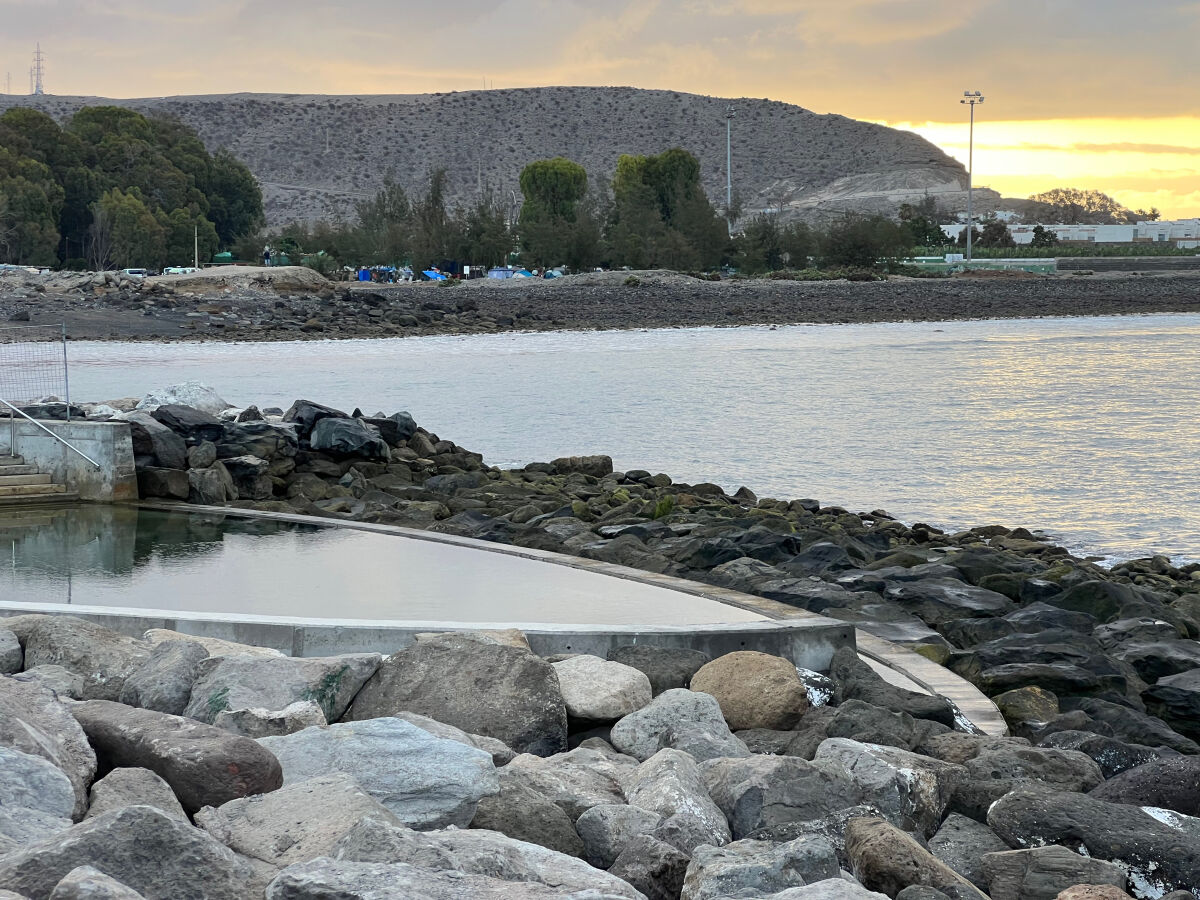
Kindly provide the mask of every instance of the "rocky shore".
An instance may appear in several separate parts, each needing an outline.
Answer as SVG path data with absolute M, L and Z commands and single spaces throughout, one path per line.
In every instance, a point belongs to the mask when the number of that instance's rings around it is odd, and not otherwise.
M 770 499 L 640 471 L 615 472 L 607 456 L 569 457 L 504 471 L 400 414 L 362 416 L 299 400 L 287 411 L 229 409 L 219 397 L 196 387 L 77 411 L 131 422 L 142 495 L 414 527 L 590 557 L 744 591 L 845 621 L 931 657 L 993 696 L 1012 732 L 1007 738 L 975 734 L 946 700 L 889 686 L 850 650 L 839 650 L 825 674 L 753 650 L 718 656 L 639 645 L 596 656 L 537 657 L 516 632 L 426 635 L 392 653 L 291 660 L 273 651 L 159 631 L 128 637 L 71 617 L 21 615 L 0 622 L 0 805 L 0 897 L 235 898 L 523 897 L 819 900 L 985 898 L 1006 900 L 1200 898 L 1200 565 L 1176 566 L 1162 556 L 1103 569 L 1024 529 L 990 525 L 955 534 L 803 499 Z
M 0 320 L 13 324 L 66 324 L 73 339 L 267 341 L 389 337 L 522 331 L 616 329 L 812 323 L 850 323 L 1133 314 L 1200 311 L 1200 275 L 1181 273 L 1036 276 L 1008 273 L 939 279 L 890 278 L 880 282 L 795 282 L 761 279 L 712 282 L 671 272 L 599 273 L 551 280 L 477 281 L 456 285 L 350 285 L 328 282 L 307 269 L 236 269 L 233 274 L 140 279 L 117 275 L 0 276 Z

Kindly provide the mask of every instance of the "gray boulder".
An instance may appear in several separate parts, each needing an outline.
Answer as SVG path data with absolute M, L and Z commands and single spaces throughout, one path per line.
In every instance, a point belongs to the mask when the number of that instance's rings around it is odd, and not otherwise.
M 56 885 L 48 900 L 145 900 L 143 895 L 90 866 L 81 866 L 73 870 Z
M 96 756 L 84 733 L 67 708 L 54 693 L 38 684 L 26 683 L 14 678 L 0 676 L 0 747 L 6 747 L 43 758 L 61 770 L 69 780 L 75 796 L 73 811 L 69 817 L 77 819 L 83 816 L 88 806 L 88 789 L 95 775 L 97 764 Z
M 929 850 L 940 860 L 977 887 L 986 890 L 988 886 L 983 870 L 982 860 L 986 854 L 1006 851 L 1011 848 L 986 825 L 960 814 L 952 813 L 946 819 L 936 833 L 929 841 Z
M 405 711 L 426 715 L 466 731 L 499 739 L 519 753 L 553 754 L 567 748 L 567 716 L 557 676 L 552 665 L 528 651 L 476 635 L 444 634 L 422 640 L 384 660 L 353 701 L 345 717 L 347 721 L 372 719 Z
M 378 802 L 362 790 L 349 774 L 336 773 L 286 785 L 270 794 L 230 801 L 219 808 L 203 808 L 195 816 L 196 825 L 237 853 L 279 868 L 333 854 L 335 844 L 365 817 L 400 826 L 400 821 Z
M 723 845 L 731 840 L 729 823 L 724 813 L 710 797 L 697 764 L 689 755 L 676 750 L 663 749 L 626 776 L 623 786 L 629 804 L 655 813 L 674 825 L 683 851 L 690 854 L 699 844 Z
M 1012 848 L 1026 848 L 1055 843 L 1085 852 L 1092 858 L 1116 863 L 1125 869 L 1134 888 L 1135 897 L 1156 897 L 1168 891 L 1200 885 L 1200 821 L 1168 811 L 1138 808 L 1104 801 L 1080 794 L 1034 787 L 1016 789 L 995 802 L 988 812 L 988 825 Z
M 190 468 L 187 473 L 189 489 L 187 499 L 189 503 L 203 505 L 221 505 L 228 501 L 239 499 L 239 495 L 234 483 L 226 468 L 220 463 L 216 463 L 206 468 Z
M 25 666 L 60 665 L 84 678 L 82 699 L 117 700 L 126 679 L 148 659 L 151 648 L 146 642 L 127 637 L 102 626 L 71 616 L 28 615 L 8 618 L 4 625 L 18 635 L 24 648 Z
M 187 816 L 170 786 L 160 777 L 149 769 L 139 768 L 115 768 L 92 785 L 89 806 L 86 818 L 93 818 L 108 812 L 128 806 L 148 806 L 158 809 L 173 818 L 188 822 Z
M 302 700 L 291 704 L 280 710 L 269 710 L 259 708 L 224 710 L 217 714 L 214 724 L 221 729 L 252 738 L 269 737 L 291 734 L 309 727 L 321 727 L 328 724 L 325 714 L 317 703 L 311 700 Z
M 253 455 L 241 455 L 221 459 L 221 464 L 232 482 L 233 491 L 241 500 L 269 500 L 273 495 L 273 483 L 268 474 L 270 463 L 268 459 Z
M 1194 817 L 1200 816 L 1200 757 L 1177 757 L 1158 760 L 1128 770 L 1094 787 L 1090 792 L 1092 797 L 1110 802 L 1167 809 Z
M 315 427 L 322 419 L 331 418 L 349 419 L 348 415 L 340 410 L 311 401 L 298 398 L 283 415 L 283 421 L 292 425 L 296 434 L 303 438 L 307 439 Z
M 138 467 L 136 473 L 139 496 L 143 499 L 187 500 L 191 494 L 191 482 L 187 471 L 176 468 Z
M 84 681 L 83 677 L 58 665 L 42 665 L 32 667 L 11 676 L 13 680 L 29 684 L 36 684 L 54 692 L 59 698 L 77 700 L 82 699 Z
M 841 701 L 857 700 L 900 713 L 906 713 L 916 719 L 926 719 L 938 722 L 950 727 L 955 725 L 955 709 L 945 698 L 911 691 L 887 683 L 870 665 L 860 658 L 853 648 L 843 647 L 836 651 L 831 662 L 830 674 L 835 683 L 838 696 Z
M 365 424 L 359 419 L 326 417 L 318 421 L 309 436 L 310 447 L 315 451 L 323 452 L 340 457 L 356 457 L 386 461 L 390 460 L 390 449 L 387 443 L 379 434 L 378 430 Z
M 7 853 L 27 845 L 38 842 L 66 830 L 72 825 L 71 819 L 33 810 L 22 806 L 0 806 L 0 857 Z M 4 893 L 0 890 L 0 900 L 4 898 Z
M 682 689 L 671 689 L 661 694 L 645 707 L 622 718 L 612 727 L 611 740 L 617 749 L 641 761 L 648 759 L 658 751 L 662 735 L 670 728 L 700 727 L 717 735 L 732 734 L 722 714 L 720 705 L 712 695 Z
M 118 701 L 129 706 L 134 706 L 174 715 L 182 715 L 187 707 L 199 664 L 210 656 L 205 647 L 195 641 L 165 641 L 153 647 L 147 660 L 124 681 Z
M 853 874 L 866 889 L 882 892 L 891 898 L 910 885 L 920 885 L 947 892 L 965 900 L 989 900 L 968 881 L 929 853 L 910 835 L 881 819 L 859 818 L 849 821 L 846 837 L 846 846 Z
M 604 804 L 593 807 L 582 814 L 574 825 L 583 845 L 583 857 L 589 864 L 602 869 L 609 869 L 625 847 L 634 836 L 641 834 L 652 834 L 663 818 L 659 814 L 636 806 L 616 804 Z
M 169 784 L 185 810 L 193 812 L 205 806 L 218 806 L 232 799 L 272 791 L 282 785 L 282 773 L 278 760 L 254 741 L 193 720 L 98 700 L 78 704 L 70 709 L 104 764 L 110 767 L 149 768 Z
M 674 846 L 648 835 L 636 835 L 626 845 L 609 871 L 633 887 L 649 900 L 675 900 L 679 897 L 689 861 L 689 857 Z
M 442 740 L 400 719 L 385 718 L 307 729 L 289 735 L 263 738 L 256 742 L 280 760 L 286 785 L 333 773 L 344 773 L 354 777 L 362 788 L 391 811 L 404 824 L 419 828 L 469 825 L 481 798 L 499 792 L 499 781 L 490 754 L 453 741 Z
M 443 723 L 429 717 L 405 711 L 396 714 L 396 718 L 402 719 L 440 738 L 456 741 L 490 753 L 496 766 L 503 766 L 510 762 L 516 755 L 513 750 L 501 741 L 497 739 L 466 732 L 454 726 Z
M 14 633 L 0 626 L 0 675 L 5 675 L 20 672 L 23 667 L 24 654 L 18 638 Z
M 301 701 L 313 701 L 321 707 L 327 721 L 332 722 L 341 718 L 353 698 L 378 668 L 382 658 L 379 654 L 347 654 L 333 657 L 291 658 L 217 657 L 201 661 L 185 715 L 207 723 L 214 722 L 218 714 L 224 710 L 255 709 L 279 710 Z
M 152 807 L 134 806 L 116 810 L 86 821 L 52 837 L 0 858 L 0 886 L 35 899 L 48 898 L 61 880 L 80 866 L 93 866 L 149 900 L 243 900 L 252 895 L 252 871 L 228 849 L 203 832 Z
M 167 641 L 188 641 L 197 643 L 204 647 L 212 657 L 231 656 L 250 656 L 276 658 L 286 657 L 284 653 L 274 648 L 262 647 L 198 635 L 192 635 L 167 629 L 148 629 L 143 636 L 146 641 L 155 646 Z
M 703 846 L 697 848 L 688 866 L 680 900 L 717 900 L 747 896 L 759 896 L 838 877 L 840 873 L 839 861 L 833 846 L 825 839 L 804 837 L 782 844 L 764 841 L 742 840 L 720 847 Z
M 498 794 L 481 798 L 470 827 L 498 832 L 519 840 L 535 844 L 572 856 L 583 856 L 584 844 L 573 820 L 562 807 L 530 786 L 518 776 L 501 769 L 499 773 L 500 790 Z
M 694 673 L 711 660 L 710 656 L 700 651 L 684 648 L 676 648 L 637 644 L 614 648 L 607 653 L 610 660 L 636 668 L 646 674 L 650 681 L 653 695 L 657 696 L 665 691 L 680 688 L 687 688 Z
M 44 758 L 7 747 L 0 747 L 0 810 L 8 814 L 0 825 L 0 852 L 3 852 L 3 842 L 7 839 L 15 842 L 27 834 L 21 820 L 27 816 L 37 821 L 36 831 L 62 823 L 68 826 L 75 808 L 75 795 L 70 781 L 63 772 Z
M 834 879 L 827 879 L 807 886 L 790 888 L 760 900 L 886 900 L 888 895 L 868 890 L 846 876 Z
M 184 438 L 177 434 L 145 412 L 135 411 L 125 415 L 124 418 L 129 424 L 135 458 L 148 459 L 153 465 L 165 469 L 182 470 L 187 468 L 187 447 Z
M 1089 757 L 1077 751 L 1065 751 L 1036 747 L 1006 746 L 984 751 L 965 763 L 968 777 L 958 786 L 954 800 L 954 809 L 979 820 L 983 820 L 990 804 L 1017 786 L 1038 783 L 1059 790 L 1078 792 L 1087 791 L 1104 781 L 1099 766 Z
M 747 745 L 738 737 L 725 728 L 718 730 L 706 725 L 685 723 L 680 725 L 670 725 L 659 737 L 659 749 L 676 749 L 687 753 L 698 762 L 718 758 L 751 756 L 751 752 Z
M 1118 865 L 1086 857 L 1061 846 L 1048 846 L 1022 850 L 1011 850 L 986 854 L 982 862 L 984 872 L 989 884 L 989 893 L 992 900 L 1054 900 L 1060 892 L 1076 885 L 1111 885 L 1124 890 L 1127 882 L 1125 871 Z
M 557 804 L 574 821 L 594 805 L 625 803 L 625 798 L 622 783 L 626 775 L 637 767 L 637 761 L 629 757 L 581 746 L 571 751 L 544 758 L 528 754 L 518 756 L 504 768 L 505 775 L 513 777 Z
M 577 719 L 605 722 L 617 720 L 649 704 L 652 698 L 650 682 L 645 674 L 633 667 L 584 654 L 580 654 L 553 664 L 557 676 L 568 715 Z

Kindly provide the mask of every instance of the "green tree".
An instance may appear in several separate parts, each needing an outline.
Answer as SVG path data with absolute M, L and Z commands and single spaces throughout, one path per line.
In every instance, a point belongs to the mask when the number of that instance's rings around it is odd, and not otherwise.
M 225 149 L 218 149 L 213 156 L 208 178 L 205 188 L 210 205 L 209 216 L 213 222 L 222 246 L 227 247 L 243 236 L 255 234 L 264 226 L 265 220 L 261 188 L 248 168 Z
M 213 223 L 199 213 L 185 209 L 177 209 L 168 214 L 158 210 L 156 220 L 163 230 L 165 264 L 173 266 L 192 266 L 198 248 L 199 260 L 201 264 L 208 262 L 218 250 L 220 241 Z
M 1058 243 L 1058 239 L 1056 234 L 1039 224 L 1033 228 L 1031 246 L 1036 247 L 1052 247 Z
M 111 230 L 111 261 L 118 268 L 140 267 L 161 268 L 166 255 L 166 230 L 143 200 L 140 192 L 135 187 L 126 192 L 117 187 L 104 193 L 98 202 L 94 217 L 108 223 Z
M 530 265 L 542 267 L 564 263 L 576 242 L 576 230 L 579 204 L 587 194 L 588 178 L 584 168 L 567 158 L 557 158 L 532 162 L 521 171 L 520 184 L 524 200 L 519 217 L 519 232 L 522 246 Z
M 408 259 L 413 221 L 413 208 L 403 188 L 389 177 L 384 180 L 383 186 L 374 198 L 359 203 L 357 207 L 358 223 L 357 231 L 358 255 L 356 262 L 387 265 L 401 263 Z
M 1134 210 L 1127 208 L 1105 193 L 1094 190 L 1083 190 L 1075 188 L 1056 188 L 1045 192 L 1033 195 L 1028 199 L 1035 204 L 1035 215 L 1043 221 L 1053 224 L 1132 224 L 1138 221 L 1155 221 L 1161 216 L 1155 207 L 1148 210 Z
M 60 236 L 58 222 L 64 200 L 63 190 L 54 179 L 49 166 L 30 157 L 20 157 L 0 145 L 0 261 L 24 265 L 50 266 L 56 263 Z
M 987 220 L 977 241 L 973 239 L 973 243 L 983 248 L 1000 248 L 1015 247 L 1015 242 L 1007 225 L 998 219 Z
M 821 249 L 824 265 L 877 269 L 889 267 L 904 255 L 910 253 L 914 245 L 911 234 L 899 224 L 881 216 L 864 217 L 848 216 L 830 227 L 824 236 Z
M 507 224 L 507 212 L 503 204 L 491 196 L 486 196 L 467 212 L 462 227 L 461 257 L 473 264 L 490 266 L 504 265 L 513 249 L 513 240 Z

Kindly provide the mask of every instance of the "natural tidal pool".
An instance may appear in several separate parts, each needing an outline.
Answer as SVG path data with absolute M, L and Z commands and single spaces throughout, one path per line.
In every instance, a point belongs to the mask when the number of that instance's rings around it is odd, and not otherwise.
M 1165 552 L 1180 561 L 1200 558 L 1200 316 L 1187 314 L 1113 317 L 538 334 L 276 343 L 73 343 L 70 348 L 74 397 L 89 400 L 141 395 L 153 388 L 188 380 L 210 383 L 232 404 L 286 407 L 299 397 L 369 413 L 407 409 L 426 428 L 505 467 L 572 454 L 608 453 L 619 470 L 646 469 L 691 482 L 710 481 L 732 489 L 745 484 L 762 497 L 812 497 L 856 511 L 883 508 L 898 517 L 954 529 L 994 523 L 1044 529 L 1075 551 L 1119 559 Z
M 0 510 L 0 608 L 44 604 L 59 611 L 95 607 L 305 620 L 404 621 L 440 623 L 635 625 L 693 625 L 762 621 L 761 616 L 722 603 L 647 584 L 509 554 L 357 530 L 189 512 L 165 512 L 127 507 L 91 507 Z

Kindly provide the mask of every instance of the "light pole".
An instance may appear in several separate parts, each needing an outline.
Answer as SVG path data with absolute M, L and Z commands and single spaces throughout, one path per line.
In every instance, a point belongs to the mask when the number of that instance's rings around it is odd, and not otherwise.
M 960 103 L 970 106 L 970 125 L 967 198 L 966 262 L 972 262 L 972 240 L 973 218 L 972 202 L 973 190 L 973 139 L 974 109 L 976 105 L 984 103 L 984 97 L 980 91 L 966 91 Z
M 727 177 L 727 199 L 726 212 L 728 233 L 732 236 L 732 188 L 731 165 L 731 126 L 732 120 L 736 115 L 733 105 L 728 105 L 726 112 L 727 134 L 727 163 L 726 167 Z

